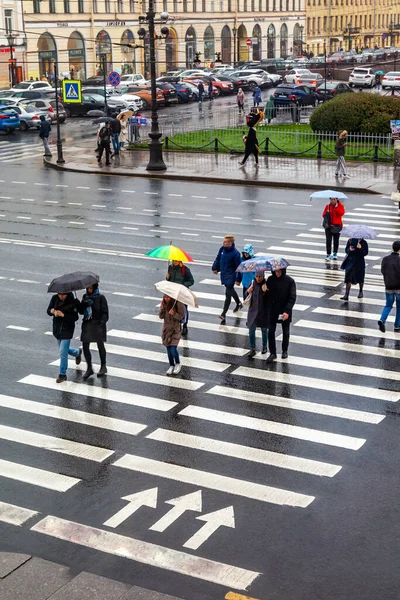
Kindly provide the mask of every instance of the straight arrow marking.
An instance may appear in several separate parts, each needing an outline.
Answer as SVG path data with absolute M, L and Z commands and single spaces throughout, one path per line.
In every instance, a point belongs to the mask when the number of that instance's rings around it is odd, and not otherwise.
M 149 529 L 154 531 L 163 532 L 185 512 L 191 510 L 189 511 L 202 512 L 202 494 L 201 490 L 197 491 L 165 502 L 174 506 L 165 515 L 149 528 Z
M 223 509 L 210 513 L 196 517 L 198 519 L 206 522 L 197 533 L 194 534 L 183 546 L 183 547 L 197 550 L 219 527 L 224 526 L 232 528 L 235 528 L 234 510 L 232 505 Z
M 156 508 L 157 505 L 158 487 L 146 490 L 145 490 L 126 496 L 120 499 L 128 501 L 128 504 L 120 510 L 103 524 L 104 525 L 112 528 L 116 528 L 138 510 L 142 506 L 146 506 L 150 508 Z

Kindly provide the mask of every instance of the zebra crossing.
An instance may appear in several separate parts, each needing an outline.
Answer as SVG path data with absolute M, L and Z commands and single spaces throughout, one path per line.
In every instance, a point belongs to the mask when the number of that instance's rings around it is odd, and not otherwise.
M 367 274 L 364 299 L 351 298 L 347 306 L 342 305 L 338 289 L 344 277 L 340 271 L 317 264 L 323 252 L 323 233 L 312 229 L 269 249 L 283 254 L 299 240 L 290 270 L 299 287 L 299 303 L 295 306 L 288 360 L 280 360 L 268 368 L 264 363 L 265 355 L 257 354 L 251 362 L 247 357 L 246 311 L 228 312 L 226 326 L 217 323 L 223 295 L 217 292 L 217 280 L 200 277 L 195 287 L 201 304 L 198 310 L 190 310 L 189 336 L 179 343 L 183 367 L 180 377 L 172 378 L 165 376 L 166 356 L 161 347 L 157 300 L 147 300 L 146 312 L 138 311 L 122 326 L 109 328 L 107 384 L 98 379 L 83 383 L 81 376 L 82 367 L 71 361 L 67 383 L 55 384 L 58 362 L 53 360 L 18 379 L 11 395 L 0 394 L 0 473 L 0 521 L 24 526 L 49 537 L 91 548 L 241 590 L 253 584 L 259 572 L 219 562 L 213 548 L 214 538 L 226 546 L 235 530 L 223 526 L 201 545 L 200 557 L 184 542 L 190 535 L 177 536 L 172 544 L 162 531 L 153 549 L 168 558 L 150 558 L 146 530 L 151 530 L 152 520 L 140 522 L 140 543 L 124 526 L 111 534 L 105 521 L 71 521 L 62 513 L 71 492 L 78 498 L 100 467 L 112 480 L 106 507 L 120 510 L 119 484 L 127 494 L 156 486 L 169 498 L 200 490 L 211 496 L 218 509 L 232 504 L 236 519 L 244 518 L 243 506 L 263 505 L 267 520 L 273 508 L 312 511 L 316 500 L 322 504 L 338 480 L 344 480 L 352 455 L 366 456 L 372 453 L 388 408 L 400 401 L 399 374 L 397 370 L 399 333 L 387 330 L 384 347 L 380 343 L 382 336 L 376 325 L 384 294 L 381 276 L 370 271 L 390 249 L 390 239 L 379 235 L 374 244 Z M 55 515 L 45 513 L 46 501 L 34 503 L 46 493 L 66 495 Z M 31 502 L 18 506 L 20 485 L 36 491 Z M 308 278 L 309 268 L 303 264 L 305 258 L 316 264 Z M 381 212 L 397 215 L 397 211 L 386 205 Z M 200 561 L 195 569 L 189 569 L 190 559 Z M 375 213 L 368 217 L 368 225 L 375 226 Z M 285 513 L 275 513 L 273 519 L 284 518 Z M 54 344 L 49 331 L 45 343 Z
M 5 163 L 16 163 L 30 159 L 42 157 L 43 153 L 43 143 L 20 143 L 3 140 L 0 140 L 0 162 Z

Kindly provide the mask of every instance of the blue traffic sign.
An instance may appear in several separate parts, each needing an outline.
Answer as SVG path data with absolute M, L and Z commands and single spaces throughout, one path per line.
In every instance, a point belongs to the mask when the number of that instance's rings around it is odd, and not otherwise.
M 68 103 L 82 103 L 81 90 L 81 81 L 77 80 L 63 80 L 62 85 L 63 98 L 63 102 Z
M 110 85 L 114 86 L 118 86 L 120 84 L 121 80 L 120 74 L 118 72 L 112 71 L 108 76 L 108 80 Z

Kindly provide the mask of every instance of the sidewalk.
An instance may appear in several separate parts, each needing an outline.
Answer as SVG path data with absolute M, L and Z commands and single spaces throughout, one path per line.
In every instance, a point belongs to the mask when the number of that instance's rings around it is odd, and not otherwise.
M 82 572 L 80 574 L 74 573 L 67 567 L 38 558 L 31 557 L 30 555 L 0 552 L 0 600 L 182 600 L 172 596 L 123 583 L 93 574 Z
M 211 153 L 187 153 L 164 151 L 163 155 L 167 170 L 160 172 L 150 172 L 145 169 L 149 158 L 148 150 L 125 151 L 113 161 L 111 167 L 99 167 L 94 152 L 95 142 L 85 142 L 79 147 L 64 147 L 65 164 L 61 165 L 56 164 L 57 155 L 55 145 L 52 158 L 44 160 L 49 167 L 63 170 L 90 174 L 95 173 L 140 177 L 148 177 L 182 181 L 200 181 L 224 184 L 253 185 L 271 187 L 322 189 L 334 188 L 350 192 L 365 192 L 383 194 L 390 194 L 395 188 L 398 175 L 391 164 L 373 163 L 347 163 L 349 179 L 334 179 L 335 162 L 313 159 L 301 159 L 286 157 L 267 157 L 260 154 L 260 168 L 256 170 L 253 157 L 250 157 L 245 167 L 240 168 L 238 163 L 243 156 Z

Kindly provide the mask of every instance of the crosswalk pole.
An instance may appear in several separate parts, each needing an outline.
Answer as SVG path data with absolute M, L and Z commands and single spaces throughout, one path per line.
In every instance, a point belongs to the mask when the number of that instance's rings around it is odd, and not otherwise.
M 55 86 L 56 106 L 56 117 L 57 139 L 57 164 L 61 164 L 65 163 L 63 156 L 63 152 L 61 136 L 60 128 L 59 111 L 58 87 L 58 65 L 56 60 L 54 63 Z

